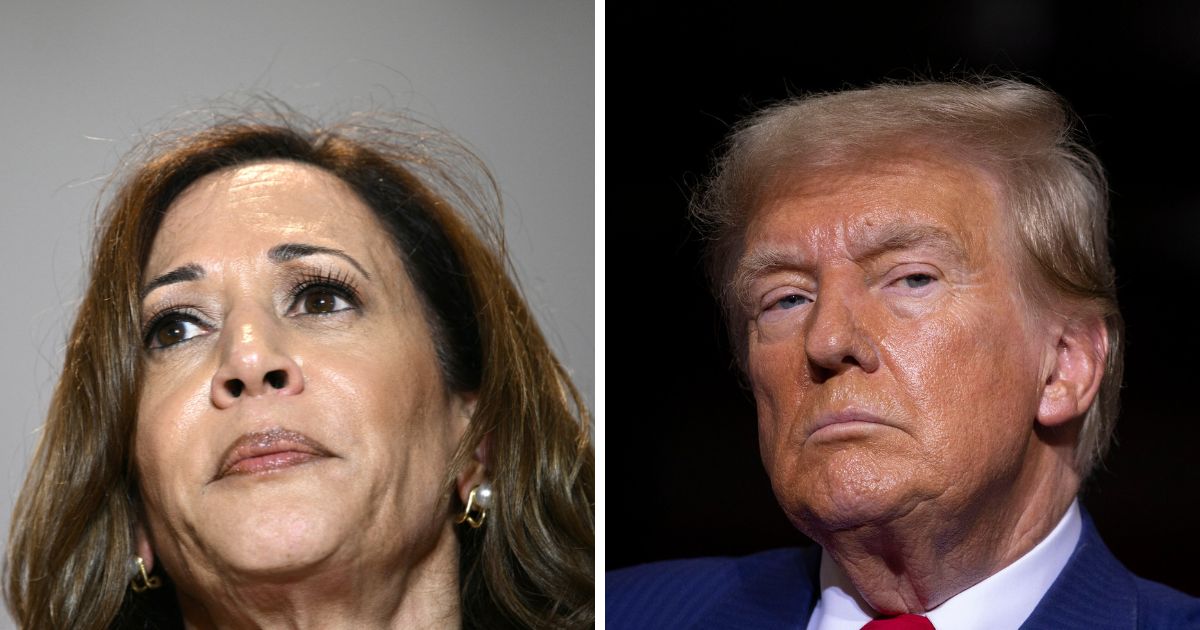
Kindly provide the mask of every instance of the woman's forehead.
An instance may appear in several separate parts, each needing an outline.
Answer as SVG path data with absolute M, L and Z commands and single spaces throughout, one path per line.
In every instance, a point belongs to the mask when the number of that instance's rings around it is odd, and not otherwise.
M 214 261 L 241 256 L 258 256 L 281 243 L 299 242 L 351 251 L 360 259 L 378 257 L 391 250 L 387 233 L 373 212 L 345 182 L 321 168 L 291 161 L 271 161 L 250 164 L 206 175 L 191 185 L 172 202 L 154 239 L 146 271 L 149 275 L 161 268 L 209 259 Z

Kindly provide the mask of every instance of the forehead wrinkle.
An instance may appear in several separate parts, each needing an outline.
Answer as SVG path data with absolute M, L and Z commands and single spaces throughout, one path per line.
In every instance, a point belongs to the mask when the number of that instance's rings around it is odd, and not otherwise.
M 344 204 L 338 197 L 347 192 L 358 198 L 344 181 L 320 167 L 299 161 L 273 158 L 228 167 L 214 171 L 198 179 L 180 197 L 193 192 L 209 194 L 215 198 L 227 195 L 236 195 L 240 201 L 256 204 L 275 201 L 274 197 L 281 188 L 301 187 L 311 197 L 317 197 L 335 208 Z M 278 209 L 267 206 L 265 210 L 273 212 Z
M 294 172 L 300 172 L 299 164 L 286 160 L 266 160 L 258 162 L 249 163 L 214 173 L 220 178 L 225 180 L 225 187 L 227 191 L 255 190 L 278 183 Z
M 857 226 L 851 229 L 848 248 L 852 258 L 860 262 L 870 261 L 891 252 L 921 249 L 931 249 L 958 262 L 966 263 L 970 261 L 967 246 L 950 231 L 935 225 L 924 223 L 911 223 L 900 221 L 892 221 L 876 226 Z

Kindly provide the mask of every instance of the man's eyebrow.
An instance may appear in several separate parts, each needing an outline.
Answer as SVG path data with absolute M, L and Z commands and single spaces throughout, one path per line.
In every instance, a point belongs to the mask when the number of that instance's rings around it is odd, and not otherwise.
M 346 252 L 338 249 L 302 243 L 285 243 L 271 248 L 268 252 L 268 259 L 273 262 L 280 263 L 318 254 L 332 255 L 344 259 L 358 270 L 366 279 L 370 280 L 371 276 L 360 263 Z
M 931 248 L 962 262 L 966 262 L 969 257 L 963 243 L 948 231 L 936 226 L 925 224 L 890 223 L 878 228 L 861 240 L 863 244 L 861 249 L 851 252 L 857 260 L 868 260 L 892 251 L 900 251 L 921 248 Z
M 863 240 L 864 244 L 850 253 L 855 260 L 870 260 L 892 251 L 900 251 L 926 247 L 938 250 L 958 261 L 967 262 L 969 257 L 963 244 L 948 231 L 935 225 L 891 223 L 872 230 Z M 764 246 L 746 253 L 738 262 L 732 276 L 729 288 L 737 300 L 742 301 L 747 298 L 750 284 L 758 278 L 778 270 L 804 266 L 807 255 L 803 248 L 795 246 Z
M 771 246 L 756 249 L 747 253 L 739 260 L 733 275 L 734 286 L 748 284 L 758 277 L 783 268 L 799 266 L 804 256 L 796 249 Z
M 802 266 L 805 257 L 800 248 L 790 247 L 767 246 L 755 249 L 747 253 L 739 260 L 726 290 L 732 292 L 734 300 L 739 304 L 745 304 L 749 297 L 750 285 L 757 279 L 778 270 Z
M 197 280 L 201 278 L 205 275 L 205 271 L 197 264 L 193 263 L 189 263 L 162 274 L 154 278 L 143 287 L 140 293 L 141 300 L 143 299 L 156 289 L 168 285 L 177 283 Z

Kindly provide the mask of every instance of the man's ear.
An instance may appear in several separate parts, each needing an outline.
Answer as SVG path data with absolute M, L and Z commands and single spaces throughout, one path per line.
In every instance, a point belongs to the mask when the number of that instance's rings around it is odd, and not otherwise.
M 1086 412 L 1095 398 L 1104 375 L 1108 350 L 1108 334 L 1103 318 L 1094 317 L 1086 319 L 1073 319 L 1067 322 L 1058 338 L 1051 365 L 1041 396 L 1037 417 L 1039 423 L 1048 427 L 1060 426 Z
M 148 533 L 145 528 L 142 522 L 138 521 L 134 527 L 135 541 L 134 550 L 136 555 L 142 558 L 148 574 L 152 572 L 155 565 L 155 557 Z

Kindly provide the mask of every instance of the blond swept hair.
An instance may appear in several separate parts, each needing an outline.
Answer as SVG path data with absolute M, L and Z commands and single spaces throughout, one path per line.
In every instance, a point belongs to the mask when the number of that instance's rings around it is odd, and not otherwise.
M 1063 100 L 1052 92 L 1020 81 L 994 79 L 963 82 L 927 82 L 895 84 L 789 99 L 759 111 L 733 128 L 713 172 L 693 201 L 693 215 L 706 238 L 709 274 L 726 315 L 739 363 L 744 367 L 747 343 L 742 333 L 747 318 L 732 287 L 735 270 L 744 247 L 744 231 L 753 211 L 792 180 L 834 169 L 846 168 L 903 151 L 937 155 L 962 161 L 981 170 L 998 183 L 1002 209 L 1014 228 L 1023 256 L 1023 290 L 1038 306 L 1102 318 L 1109 337 L 1104 377 L 1097 396 L 1085 415 L 1076 449 L 1075 469 L 1085 478 L 1106 453 L 1116 423 L 1123 362 L 1123 323 L 1117 305 L 1114 270 L 1109 257 L 1107 184 L 1097 157 L 1077 140 L 1079 124 Z

